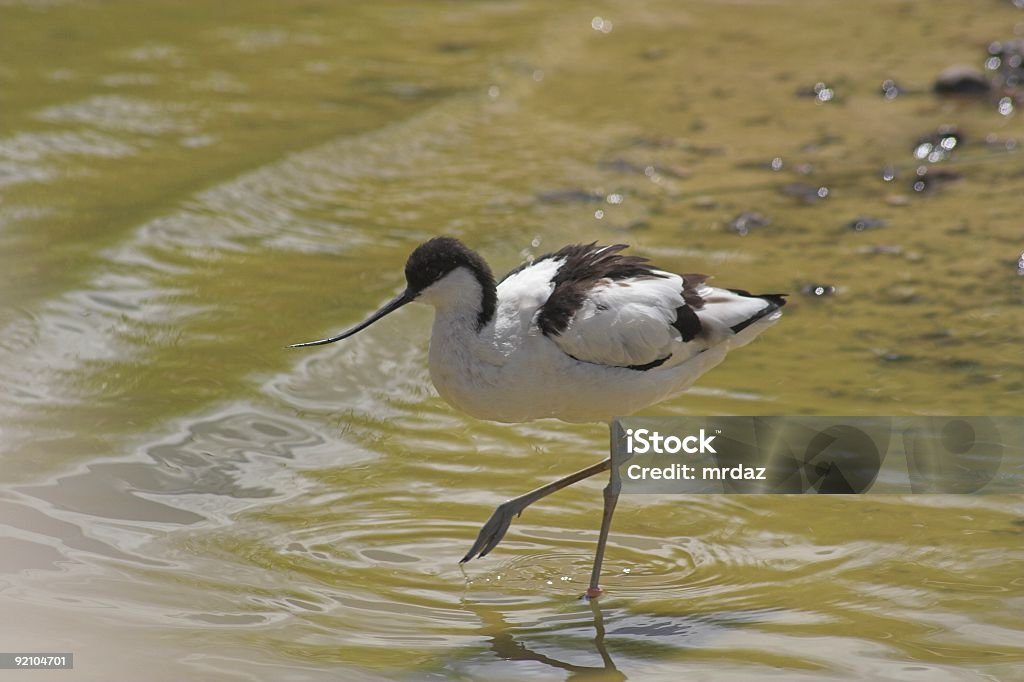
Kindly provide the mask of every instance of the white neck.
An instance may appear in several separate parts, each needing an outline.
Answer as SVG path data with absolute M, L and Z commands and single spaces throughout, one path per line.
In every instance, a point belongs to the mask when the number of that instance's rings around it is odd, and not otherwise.
M 483 328 L 479 327 L 483 296 L 481 285 L 472 272 L 464 268 L 459 268 L 424 290 L 417 300 L 433 305 L 436 310 L 430 345 L 430 371 L 433 382 L 439 393 L 450 403 L 471 414 L 478 414 L 477 392 L 481 386 L 494 384 L 498 379 L 497 373 L 505 360 L 494 344 L 494 319 L 490 320 Z
M 417 299 L 436 308 L 435 328 L 438 321 L 444 320 L 454 328 L 468 327 L 475 334 L 479 324 L 479 319 L 483 306 L 483 291 L 479 282 L 472 272 L 466 268 L 461 267 L 454 270 L 421 292 Z

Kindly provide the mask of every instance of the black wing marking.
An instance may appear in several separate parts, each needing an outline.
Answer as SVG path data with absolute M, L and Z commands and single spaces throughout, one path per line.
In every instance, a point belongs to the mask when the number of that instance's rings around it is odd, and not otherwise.
M 593 243 L 584 245 L 580 244 L 567 246 L 554 253 L 545 255 L 540 260 L 551 258 L 565 260 L 551 281 L 554 287 L 551 295 L 541 307 L 537 319 L 538 326 L 545 335 L 558 335 L 564 331 L 574 315 L 582 305 L 592 287 L 600 280 L 619 281 L 634 278 L 662 278 L 666 276 L 658 273 L 645 257 L 619 255 L 620 251 L 626 249 L 629 245 L 620 244 L 604 247 Z
M 680 333 L 683 342 L 690 342 L 702 332 L 702 324 L 694 311 L 704 309 L 705 301 L 696 290 L 708 279 L 708 275 L 692 273 L 680 275 L 683 279 L 683 287 L 682 296 L 686 305 L 678 307 L 676 311 L 676 319 L 672 324 Z

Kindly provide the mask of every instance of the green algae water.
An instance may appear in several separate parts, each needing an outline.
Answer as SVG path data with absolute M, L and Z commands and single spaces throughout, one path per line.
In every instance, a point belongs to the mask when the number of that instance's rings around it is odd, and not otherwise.
M 984 65 L 989 44 L 1024 35 L 1024 13 L 1004 1 L 734 2 L 263 2 L 0 0 L 0 613 L 0 651 L 75 653 L 73 680 L 545 679 L 1021 680 L 1024 661 L 1024 501 L 1010 496 L 627 496 L 619 502 L 605 564 L 606 598 L 582 603 L 600 517 L 601 480 L 567 489 L 527 510 L 493 554 L 459 568 L 460 559 L 497 503 L 607 456 L 606 429 L 549 422 L 503 426 L 464 417 L 437 398 L 426 371 L 430 311 L 411 307 L 351 339 L 322 349 L 283 349 L 356 323 L 403 284 L 402 263 L 415 244 L 440 233 L 460 237 L 501 271 L 570 242 L 624 242 L 669 270 L 714 273 L 714 284 L 792 293 L 782 321 L 676 399 L 647 410 L 650 415 L 1013 415 L 1024 405 L 1024 221 L 1024 134 L 1016 94 L 943 99 L 930 92 L 935 75 L 952 64 Z M 952 125 L 958 140 L 947 160 L 915 157 L 923 141 Z M 879 88 L 891 78 L 904 93 L 887 99 Z M 0 679 L 25 680 L 26 671 L 0 671 Z

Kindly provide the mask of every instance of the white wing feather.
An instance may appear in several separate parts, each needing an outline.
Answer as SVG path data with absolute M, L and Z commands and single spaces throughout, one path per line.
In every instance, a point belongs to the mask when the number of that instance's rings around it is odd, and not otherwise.
M 683 341 L 681 331 L 671 325 L 676 321 L 678 308 L 686 304 L 682 296 L 683 278 L 675 274 L 659 272 L 664 278 L 642 278 L 603 282 L 594 288 L 562 333 L 551 338 L 562 351 L 581 361 L 614 366 L 640 366 L 664 360 L 666 368 L 681 363 L 722 342 L 729 342 L 731 346 L 743 345 L 756 336 L 760 329 L 737 333 L 732 329 L 758 317 L 775 304 L 763 298 L 705 285 L 698 286 L 695 293 L 705 300 L 702 308 L 693 308 L 701 324 L 700 333 L 688 342 Z M 773 313 L 764 319 L 765 323 L 774 322 L 781 313 Z
M 552 280 L 563 260 L 546 259 L 537 262 L 505 278 L 497 287 L 498 304 L 495 318 L 494 337 L 499 350 L 506 354 L 515 350 L 529 331 L 537 311 L 550 296 L 554 288 Z
M 733 346 L 742 345 L 757 335 L 755 334 L 734 333 L 732 328 L 742 324 L 756 317 L 769 307 L 777 306 L 764 298 L 752 295 L 746 295 L 727 289 L 705 286 L 696 291 L 704 300 L 704 307 L 696 311 L 701 322 L 704 335 L 710 341 L 729 339 Z M 775 321 L 782 313 L 772 313 L 766 320 Z
M 606 281 L 593 288 L 564 331 L 552 339 L 564 352 L 581 361 L 614 366 L 642 365 L 666 358 L 679 348 L 681 333 L 671 325 L 676 320 L 676 309 L 685 304 L 682 296 L 683 280 L 679 275 L 658 272 L 666 276 L 659 278 L 633 278 L 616 281 Z

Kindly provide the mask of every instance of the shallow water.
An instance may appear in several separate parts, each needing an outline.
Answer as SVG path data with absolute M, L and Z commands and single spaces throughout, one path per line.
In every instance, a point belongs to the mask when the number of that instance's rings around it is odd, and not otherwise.
M 426 375 L 429 311 L 412 307 L 341 345 L 285 351 L 283 345 L 333 332 L 362 318 L 402 284 L 401 266 L 412 247 L 431 234 L 455 234 L 482 252 L 499 271 L 571 241 L 624 241 L 669 269 L 714 273 L 720 285 L 794 293 L 782 322 L 701 380 L 697 388 L 649 414 L 1015 414 L 1024 396 L 1021 194 L 1020 113 L 1000 114 L 993 100 L 939 100 L 927 91 L 936 73 L 953 63 L 982 64 L 988 42 L 1024 33 L 1024 15 L 1008 2 L 758 2 L 502 3 L 40 2 L 0 0 L 0 422 L 0 590 L 2 651 L 74 651 L 76 671 L 60 679 L 552 679 L 1012 680 L 1024 663 L 1024 504 L 1019 497 L 624 497 L 615 516 L 600 604 L 581 603 L 599 520 L 600 480 L 561 492 L 526 512 L 494 554 L 460 568 L 457 563 L 496 503 L 605 456 L 604 429 L 551 422 L 509 426 L 473 421 L 440 402 Z M 916 140 L 949 123 L 965 133 L 950 160 L 936 163 L 963 176 L 934 191 L 914 192 Z M 771 221 L 741 236 L 727 224 L 743 211 L 759 211 Z M 894 78 L 910 92 L 889 102 L 878 93 L 883 79 Z M 796 95 L 819 81 L 834 89 L 833 100 Z M 829 189 L 825 200 L 806 201 L 794 182 Z M 846 226 L 861 216 L 885 222 L 861 231 Z

